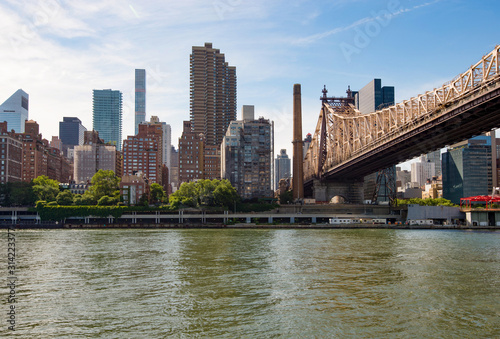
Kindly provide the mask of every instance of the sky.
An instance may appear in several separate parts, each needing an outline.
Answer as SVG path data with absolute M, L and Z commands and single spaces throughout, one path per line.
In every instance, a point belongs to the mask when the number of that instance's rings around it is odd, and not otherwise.
M 177 148 L 183 121 L 189 119 L 189 57 L 193 46 L 202 46 L 209 41 L 224 54 L 229 65 L 236 66 L 238 115 L 239 120 L 242 105 L 254 105 L 256 118 L 261 117 L 275 121 L 275 154 L 285 148 L 291 158 L 293 85 L 299 83 L 302 89 L 303 136 L 314 133 L 321 106 L 320 95 L 325 84 L 331 96 L 345 96 L 346 89 L 358 90 L 375 78 L 382 78 L 382 86 L 394 86 L 397 103 L 437 87 L 465 71 L 500 44 L 499 26 L 500 4 L 497 0 L 472 1 L 468 0 L 314 0 L 187 0 L 179 1 L 153 0 L 149 1 L 127 0 L 1 0 L 0 5 L 0 66 L 2 78 L 0 82 L 0 104 L 21 87 L 30 97 L 29 118 L 38 122 L 43 137 L 49 140 L 59 134 L 59 122 L 65 117 L 78 117 L 88 130 L 92 130 L 92 89 L 115 89 L 123 92 L 123 139 L 134 133 L 134 76 L 136 67 L 146 69 L 147 76 L 146 119 L 154 115 L 172 126 L 172 145 Z

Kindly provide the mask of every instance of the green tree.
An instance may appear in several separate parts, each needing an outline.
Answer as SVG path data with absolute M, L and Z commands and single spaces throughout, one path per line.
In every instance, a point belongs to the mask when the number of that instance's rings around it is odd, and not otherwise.
M 73 198 L 73 203 L 75 206 L 79 206 L 84 205 L 82 202 L 82 194 L 75 194 Z
M 33 180 L 33 191 L 38 200 L 44 200 L 48 202 L 55 201 L 56 197 L 59 193 L 59 182 L 55 180 L 51 179 L 44 175 L 39 176 Z
M 36 200 L 36 196 L 35 196 L 32 188 L 34 184 L 31 182 L 9 182 L 4 184 L 0 184 L 0 205 L 8 207 L 11 206 L 33 206 Z
M 166 194 L 162 186 L 156 183 L 152 183 L 150 187 L 150 199 L 152 203 L 155 203 L 162 202 L 166 195 Z
M 148 206 L 148 196 L 145 192 L 144 194 L 142 194 L 139 200 L 136 204 L 136 206 Z
M 89 192 L 93 197 L 96 202 L 104 196 L 114 197 L 119 198 L 119 188 L 120 178 L 118 178 L 112 170 L 100 170 L 91 178 L 91 185 L 89 188 Z
M 235 188 L 231 184 L 229 180 L 225 179 L 220 181 L 216 181 L 217 185 L 214 191 L 214 201 L 215 205 L 228 208 L 232 208 L 235 203 L 239 201 L 239 196 Z
M 177 191 L 170 195 L 169 200 L 170 205 L 174 208 L 178 208 L 182 206 L 191 207 L 211 207 L 215 206 L 231 208 L 239 198 L 235 189 L 228 180 L 210 180 L 206 179 L 193 182 L 183 183 Z
M 111 197 L 106 195 L 102 197 L 97 201 L 97 205 L 101 206 L 105 206 L 116 205 L 118 201 L 119 200 L 115 197 Z
M 458 206 L 454 204 L 449 200 L 442 198 L 433 199 L 429 198 L 425 199 L 417 198 L 411 198 L 409 199 L 397 199 L 397 205 L 408 205 L 412 204 L 424 206 Z
M 67 190 L 64 190 L 57 195 L 56 200 L 57 204 L 63 206 L 68 206 L 73 204 L 74 200 L 74 195 L 71 191 Z
M 177 191 L 170 195 L 169 200 L 169 204 L 174 208 L 178 208 L 183 206 L 188 207 L 197 207 L 198 199 L 198 194 L 195 187 L 196 183 L 194 182 L 189 182 L 185 183 L 182 183 Z
M 220 185 L 218 180 L 210 180 L 206 179 L 204 180 L 199 180 L 196 184 L 196 189 L 198 193 L 198 206 L 217 206 L 216 202 L 215 191 L 218 187 Z
M 293 192 L 290 190 L 284 192 L 279 195 L 279 200 L 280 204 L 287 204 L 293 202 Z
M 96 205 L 97 203 L 97 199 L 95 199 L 94 195 L 89 191 L 87 191 L 81 195 L 80 194 L 80 198 L 76 198 L 75 201 L 75 206 L 78 202 L 79 204 L 80 205 Z

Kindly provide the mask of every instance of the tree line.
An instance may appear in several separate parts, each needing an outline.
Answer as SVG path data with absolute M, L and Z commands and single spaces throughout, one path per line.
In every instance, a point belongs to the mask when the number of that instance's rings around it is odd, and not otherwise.
M 88 189 L 82 194 L 74 194 L 68 189 L 62 189 L 60 183 L 43 175 L 36 178 L 31 182 L 11 182 L 0 185 L 0 205 L 6 207 L 43 205 L 48 206 L 110 206 L 125 205 L 120 194 L 120 179 L 112 170 L 100 170 L 92 177 Z M 228 180 L 210 180 L 206 179 L 182 184 L 179 189 L 168 197 L 162 186 L 156 183 L 150 184 L 149 195 L 144 194 L 139 201 L 139 206 L 162 205 L 168 205 L 170 209 L 174 209 L 190 207 L 196 208 L 217 207 L 231 209 L 240 199 L 235 189 Z
M 413 204 L 423 206 L 451 206 L 456 207 L 457 205 L 452 203 L 451 201 L 444 198 L 435 198 L 437 199 L 429 198 L 425 199 L 419 198 L 411 198 L 409 199 L 396 199 L 396 204 L 397 206 L 404 205 L 408 205 Z

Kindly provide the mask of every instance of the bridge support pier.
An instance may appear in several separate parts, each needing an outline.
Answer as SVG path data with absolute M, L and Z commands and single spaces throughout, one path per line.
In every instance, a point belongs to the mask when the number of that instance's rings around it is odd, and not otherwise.
M 329 181 L 325 182 L 318 180 L 314 180 L 312 189 L 313 193 L 313 198 L 318 202 L 329 202 L 333 197 L 338 196 L 344 198 L 346 203 L 361 204 L 363 203 L 364 192 L 363 191 L 363 180 L 353 180 L 333 181 Z

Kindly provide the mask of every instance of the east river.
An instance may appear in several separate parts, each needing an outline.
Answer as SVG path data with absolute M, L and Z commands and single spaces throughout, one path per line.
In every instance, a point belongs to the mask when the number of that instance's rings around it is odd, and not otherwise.
M 15 331 L 9 330 L 8 301 L 7 232 L 3 229 L 0 248 L 5 264 L 0 267 L 2 290 L 0 337 L 14 335 L 24 338 L 146 338 L 184 337 L 270 338 L 500 338 L 500 231 L 479 232 L 427 230 L 242 230 L 220 229 L 102 230 L 15 230 L 16 269 L 15 297 Z

